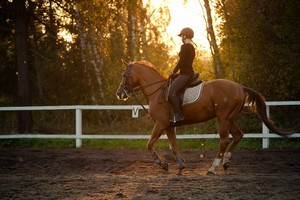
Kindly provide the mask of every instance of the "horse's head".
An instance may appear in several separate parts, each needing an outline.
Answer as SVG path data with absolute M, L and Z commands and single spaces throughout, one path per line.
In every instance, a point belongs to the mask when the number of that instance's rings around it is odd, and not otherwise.
M 125 66 L 125 70 L 122 75 L 122 79 L 120 83 L 119 87 L 116 94 L 119 100 L 126 100 L 130 97 L 133 92 L 134 88 L 138 86 L 138 80 L 133 76 L 132 71 L 132 64 L 130 63 L 128 63 L 123 60 L 122 61 Z

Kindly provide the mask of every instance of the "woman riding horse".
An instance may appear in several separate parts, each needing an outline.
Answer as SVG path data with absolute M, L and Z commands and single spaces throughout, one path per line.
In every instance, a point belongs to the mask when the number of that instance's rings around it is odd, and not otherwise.
M 264 99 L 260 94 L 253 90 L 240 84 L 228 80 L 220 79 L 211 81 L 203 83 L 202 90 L 202 95 L 194 102 L 183 107 L 182 110 L 185 117 L 183 124 L 188 124 L 204 122 L 214 118 L 216 118 L 219 125 L 219 131 L 220 139 L 219 150 L 215 159 L 208 173 L 215 174 L 216 168 L 220 165 L 222 160 L 224 169 L 228 168 L 232 155 L 233 150 L 243 137 L 243 133 L 236 125 L 235 120 L 246 102 L 251 107 L 255 107 L 260 118 L 271 131 L 279 135 L 286 136 L 292 133 L 279 130 L 267 116 L 266 111 L 266 105 Z M 154 149 L 154 144 L 165 131 L 168 138 L 173 153 L 178 164 L 179 174 L 185 167 L 183 158 L 180 156 L 178 147 L 176 141 L 175 127 L 171 126 L 169 120 L 173 114 L 173 109 L 168 101 L 163 101 L 161 97 L 164 95 L 165 87 L 168 81 L 148 62 L 142 61 L 131 63 L 124 63 L 126 67 L 125 71 L 119 87 L 117 91 L 117 98 L 124 100 L 135 94 L 135 88 L 140 87 L 146 99 L 149 106 L 149 115 L 155 123 L 153 130 L 147 144 L 147 147 L 155 161 L 159 165 L 165 170 L 168 170 L 168 163 L 162 161 Z M 230 144 L 229 133 L 232 135 L 232 141 Z
M 193 61 L 195 57 L 195 49 L 193 45 L 192 44 L 192 38 L 194 37 L 194 33 L 192 29 L 190 28 L 185 28 L 183 29 L 182 29 L 179 35 L 182 39 L 183 44 L 180 51 L 179 56 L 180 58 L 178 63 L 172 73 L 169 77 L 169 79 L 172 79 L 177 72 L 179 71 L 179 75 L 173 82 L 170 88 L 169 95 L 169 101 L 172 105 L 174 109 L 174 115 L 173 119 L 170 120 L 170 125 L 171 123 L 174 127 L 184 121 L 184 117 L 182 113 L 181 106 L 182 106 L 180 102 L 179 97 L 180 93 L 185 89 L 191 78 L 194 74 L 193 66 Z
M 222 159 L 224 169 L 228 168 L 232 155 L 233 150 L 243 137 L 243 133 L 236 125 L 235 120 L 245 103 L 255 108 L 260 118 L 271 131 L 279 135 L 286 136 L 292 133 L 279 130 L 267 116 L 266 111 L 266 105 L 264 99 L 260 94 L 253 90 L 240 84 L 228 80 L 220 79 L 211 81 L 203 83 L 202 90 L 202 94 L 194 103 L 183 106 L 183 113 L 185 117 L 184 124 L 188 124 L 204 122 L 216 118 L 219 125 L 220 145 L 217 155 L 211 167 L 208 172 L 214 174 L 216 169 L 220 164 Z M 181 174 L 181 170 L 185 168 L 183 158 L 180 156 L 176 140 L 175 128 L 170 124 L 169 120 L 173 113 L 173 110 L 168 101 L 160 101 L 167 81 L 149 62 L 141 61 L 132 63 L 124 63 L 126 67 L 125 71 L 117 92 L 117 98 L 124 100 L 133 95 L 136 87 L 140 87 L 146 99 L 149 106 L 149 114 L 155 124 L 147 144 L 148 149 L 151 153 L 156 163 L 166 170 L 168 170 L 168 164 L 160 159 L 154 148 L 154 144 L 165 131 L 171 147 L 178 164 L 179 174 Z M 233 139 L 231 144 L 229 138 L 229 133 L 231 133 Z

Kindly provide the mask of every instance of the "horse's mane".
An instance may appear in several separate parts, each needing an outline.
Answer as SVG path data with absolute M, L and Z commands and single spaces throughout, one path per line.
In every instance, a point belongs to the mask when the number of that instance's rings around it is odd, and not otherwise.
M 154 65 L 150 62 L 146 60 L 141 60 L 139 61 L 135 61 L 131 64 L 137 64 L 144 65 L 148 67 L 153 68 L 155 69 Z
M 150 68 L 155 71 L 162 77 L 165 79 L 167 78 L 163 75 L 162 75 L 160 71 L 156 69 L 154 65 L 150 62 L 146 60 L 141 60 L 139 61 L 135 61 L 130 63 L 130 64 L 134 64 L 146 66 L 146 67 Z

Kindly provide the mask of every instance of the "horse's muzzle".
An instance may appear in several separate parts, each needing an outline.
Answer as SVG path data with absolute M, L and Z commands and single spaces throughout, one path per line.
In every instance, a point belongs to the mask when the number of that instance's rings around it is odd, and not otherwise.
M 127 100 L 128 99 L 128 95 L 127 94 L 124 90 L 125 89 L 118 89 L 118 90 L 116 94 L 117 98 L 120 100 Z

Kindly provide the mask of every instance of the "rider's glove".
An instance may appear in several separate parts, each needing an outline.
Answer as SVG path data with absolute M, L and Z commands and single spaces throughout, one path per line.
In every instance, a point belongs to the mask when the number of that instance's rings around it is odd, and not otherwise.
M 170 74 L 168 79 L 171 80 L 176 76 L 174 75 L 176 74 L 172 73 Z

